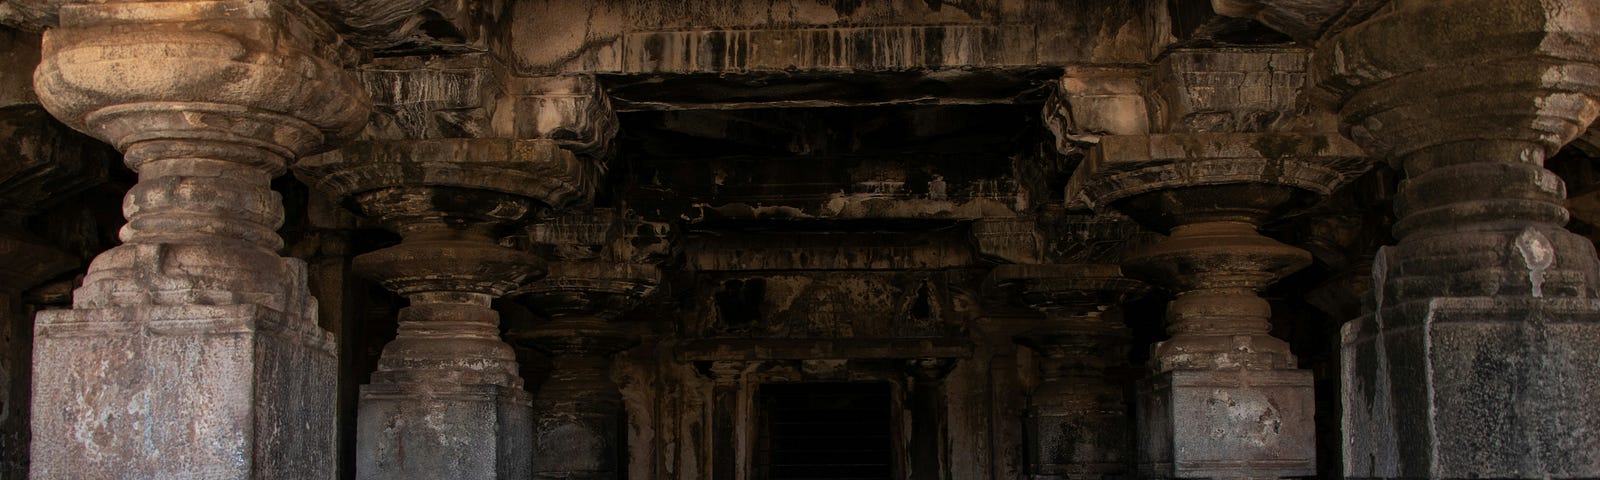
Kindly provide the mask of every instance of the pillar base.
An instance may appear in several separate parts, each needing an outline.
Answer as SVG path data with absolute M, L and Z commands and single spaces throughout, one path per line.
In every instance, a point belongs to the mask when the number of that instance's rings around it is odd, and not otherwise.
M 336 364 L 332 336 L 315 327 L 315 318 L 285 314 L 251 304 L 155 306 L 47 311 L 39 314 L 35 334 L 33 413 L 32 478 L 133 478 L 255 480 L 294 478 L 332 479 L 335 470 L 334 415 Z
M 1131 460 L 1126 453 L 1132 445 L 1129 435 L 1129 422 L 1127 416 L 1119 412 L 1030 408 L 1025 426 L 1027 438 L 1035 440 L 1028 447 L 1029 471 L 1032 479 L 1097 479 L 1128 478 L 1131 468 Z
M 1488 297 L 1445 297 L 1407 302 L 1352 321 L 1343 327 L 1344 460 L 1347 478 L 1486 478 L 1527 479 L 1600 477 L 1600 375 L 1596 375 L 1600 348 L 1600 300 L 1569 298 Z
M 531 401 L 528 394 L 520 389 L 495 385 L 417 384 L 392 383 L 363 385 L 358 410 L 358 443 L 357 478 L 367 480 L 412 479 L 418 480 L 447 479 L 526 480 L 531 477 Z
M 1311 476 L 1316 474 L 1313 374 L 1306 370 L 1233 370 L 1181 371 L 1164 372 L 1139 382 L 1139 472 L 1141 478 L 1263 478 Z

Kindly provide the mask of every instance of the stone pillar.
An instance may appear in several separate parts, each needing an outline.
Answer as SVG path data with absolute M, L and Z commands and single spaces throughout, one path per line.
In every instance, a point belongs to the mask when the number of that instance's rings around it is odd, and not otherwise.
M 334 355 L 331 335 L 317 327 L 314 300 L 307 294 L 304 264 L 278 256 L 283 209 L 269 182 L 294 159 L 353 134 L 365 123 L 368 103 L 359 85 L 343 69 L 356 58 L 325 23 L 295 2 L 262 1 L 75 3 L 60 7 L 59 27 L 47 31 L 35 83 L 42 105 L 63 122 L 114 145 L 139 177 L 123 204 L 129 221 L 120 234 L 124 244 L 97 256 L 73 299 L 73 310 L 44 312 L 36 325 L 33 478 L 328 478 L 333 472 Z
M 512 348 L 499 338 L 499 315 L 489 307 L 492 300 L 544 273 L 544 262 L 536 256 L 497 245 L 500 229 L 518 225 L 540 208 L 564 206 L 587 195 L 588 167 L 566 151 L 544 140 L 446 139 L 359 143 L 303 161 L 295 170 L 311 186 L 326 191 L 402 236 L 400 245 L 357 256 L 352 267 L 412 302 L 400 312 L 398 336 L 386 346 L 370 384 L 363 387 L 358 405 L 357 476 L 363 479 L 418 478 L 527 479 L 531 452 L 526 435 L 531 417 L 530 400 L 523 388 Z
M 564 262 L 552 264 L 551 275 L 519 292 L 523 304 L 549 320 L 512 333 L 518 342 L 539 350 L 550 356 L 553 366 L 548 379 L 534 395 L 535 415 L 533 431 L 534 479 L 618 479 L 622 441 L 621 428 L 625 419 L 621 393 L 610 378 L 611 356 L 636 344 L 636 336 L 615 321 L 654 291 L 660 280 L 658 270 L 648 265 L 593 262 Z
M 1396 0 L 1376 15 L 1328 40 L 1317 56 L 1323 86 L 1338 94 L 1348 132 L 1372 155 L 1393 162 L 1407 177 L 1395 201 L 1399 218 L 1392 230 L 1399 243 L 1380 252 L 1372 270 L 1375 311 L 1343 327 L 1343 443 L 1346 475 L 1351 478 L 1592 478 L 1600 476 L 1600 383 L 1594 352 L 1600 351 L 1600 306 L 1596 289 L 1600 268 L 1592 242 L 1566 230 L 1565 184 L 1542 163 L 1588 127 L 1600 112 L 1600 4 L 1574 0 Z
M 736 480 L 739 462 L 738 430 L 740 422 L 739 407 L 743 373 L 746 366 L 744 362 L 729 361 L 710 362 L 708 372 L 712 380 L 710 454 L 712 480 Z
M 1153 376 L 1140 384 L 1139 465 L 1141 475 L 1163 478 L 1269 478 L 1313 475 L 1315 470 L 1312 375 L 1298 366 L 1286 342 L 1269 335 L 1270 306 L 1258 294 L 1276 280 L 1310 264 L 1311 254 L 1261 235 L 1258 230 L 1264 222 L 1316 201 L 1367 168 L 1356 146 L 1335 134 L 1282 131 L 1298 127 L 1294 114 L 1304 82 L 1304 52 L 1276 49 L 1214 51 L 1187 50 L 1169 53 L 1158 67 L 1151 93 L 1166 107 L 1158 127 L 1169 134 L 1104 136 L 1074 177 L 1088 197 L 1170 237 L 1127 253 L 1122 264 L 1127 274 L 1166 286 L 1177 294 L 1166 312 L 1170 339 L 1156 345 L 1151 365 Z M 1255 90 L 1236 90 L 1241 81 Z
M 942 480 L 949 475 L 948 461 L 949 457 L 948 412 L 946 399 L 945 379 L 956 366 L 956 359 L 925 357 L 905 360 L 904 370 L 911 381 L 906 402 L 911 413 L 908 452 L 909 470 L 905 477 L 911 480 Z
M 1006 265 L 996 268 L 993 277 L 1001 287 L 1012 289 L 1022 302 L 1046 315 L 1045 325 L 1018 336 L 1016 340 L 1036 353 L 1042 380 L 1030 395 L 1026 423 L 1028 471 L 1031 479 L 1127 478 L 1132 471 L 1133 445 L 1122 383 L 1110 380 L 1110 368 L 1125 363 L 1129 339 L 1127 329 L 1121 323 L 1103 318 L 1102 311 L 1144 291 L 1144 284 L 1124 277 L 1116 265 L 1081 264 L 1077 265 Z

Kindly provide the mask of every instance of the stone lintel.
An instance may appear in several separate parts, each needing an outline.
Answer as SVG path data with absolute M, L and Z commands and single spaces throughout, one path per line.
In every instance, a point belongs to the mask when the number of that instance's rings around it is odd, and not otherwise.
M 334 475 L 334 399 L 335 356 L 332 335 L 316 328 L 310 319 L 246 304 L 123 307 L 110 309 L 51 310 L 40 313 L 35 332 L 35 377 L 62 379 L 34 385 L 32 467 L 35 478 L 193 478 L 251 480 L 274 478 L 329 478 Z
M 950 338 L 926 339 L 858 339 L 810 340 L 796 339 L 725 340 L 721 339 L 695 340 L 679 343 L 675 357 L 680 361 L 723 361 L 746 362 L 769 360 L 848 359 L 917 358 L 970 358 L 974 347 L 970 340 Z
M 1312 373 L 1306 370 L 1232 371 L 1214 370 L 1210 371 L 1170 371 L 1141 381 L 1139 388 L 1139 473 L 1147 478 L 1260 478 L 1310 476 L 1316 474 L 1313 382 Z
M 1600 391 L 1595 352 L 1600 350 L 1600 300 L 1573 298 L 1475 297 L 1440 297 L 1406 302 L 1348 322 L 1343 329 L 1343 419 L 1345 472 L 1348 478 L 1594 478 L 1600 475 L 1600 407 L 1593 392 Z

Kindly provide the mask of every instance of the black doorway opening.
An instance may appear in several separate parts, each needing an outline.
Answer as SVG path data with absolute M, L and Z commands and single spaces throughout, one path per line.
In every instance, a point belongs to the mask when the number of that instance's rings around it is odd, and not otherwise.
M 889 384 L 885 383 L 794 383 L 790 384 L 764 384 L 759 387 L 759 433 L 754 475 L 757 480 L 890 480 L 893 474 L 892 425 Z

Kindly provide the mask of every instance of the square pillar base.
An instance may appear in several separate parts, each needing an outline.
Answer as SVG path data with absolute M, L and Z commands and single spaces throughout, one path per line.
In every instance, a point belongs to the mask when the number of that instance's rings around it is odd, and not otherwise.
M 326 479 L 335 476 L 334 415 L 336 364 L 332 336 L 315 327 L 315 318 L 287 315 L 254 305 L 162 305 L 40 312 L 35 330 L 33 413 L 32 478 L 132 478 L 250 480 L 297 478 Z
M 1505 479 L 1600 478 L 1600 369 L 1600 302 L 1592 299 L 1550 299 L 1515 297 L 1457 297 L 1420 300 L 1391 307 L 1347 323 L 1342 331 L 1344 467 L 1348 478 L 1498 478 Z
M 493 385 L 397 384 L 363 385 L 358 410 L 357 443 L 357 478 L 365 480 L 430 479 L 526 480 L 531 477 L 532 445 L 532 412 L 530 396 L 522 390 Z
M 1311 476 L 1316 474 L 1313 375 L 1306 370 L 1231 370 L 1227 371 L 1171 371 L 1143 379 L 1139 385 L 1139 471 L 1142 478 L 1261 478 Z
M 1027 456 L 1030 474 L 1035 478 L 1127 478 L 1133 462 L 1128 453 L 1132 448 L 1127 415 L 1107 414 L 1097 410 L 1034 409 L 1029 414 L 1025 430 L 1028 441 Z

